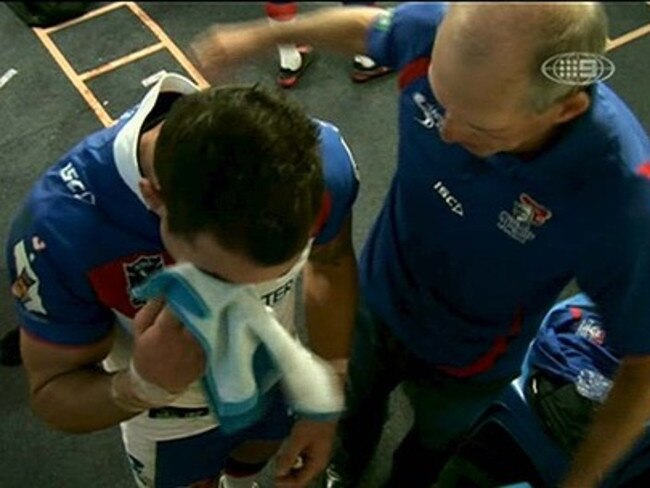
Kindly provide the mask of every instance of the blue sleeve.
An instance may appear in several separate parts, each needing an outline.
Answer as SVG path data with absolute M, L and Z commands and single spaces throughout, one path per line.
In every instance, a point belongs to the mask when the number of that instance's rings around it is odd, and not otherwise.
M 610 345 L 622 355 L 650 354 L 650 302 L 647 297 L 650 286 L 650 181 L 644 178 L 633 177 L 621 191 L 626 195 L 623 215 L 613 215 L 614 224 L 603 228 L 598 238 L 588 244 L 598 252 L 587 252 L 587 256 L 578 271 L 578 284 L 597 304 L 607 328 Z
M 415 59 L 430 55 L 437 28 L 442 20 L 447 8 L 446 4 L 438 2 L 411 2 L 402 4 L 378 16 L 368 32 L 366 40 L 367 54 L 381 65 L 388 66 L 398 71 Z
M 535 369 L 541 370 L 569 382 L 575 382 L 583 370 L 595 371 L 611 379 L 619 365 L 618 353 L 611 348 L 606 325 L 602 321 L 595 304 L 582 292 L 555 305 L 546 315 L 535 339 L 532 343 L 527 363 Z
M 327 243 L 337 235 L 346 219 L 351 213 L 352 207 L 358 193 L 359 183 L 358 172 L 350 150 L 335 126 L 322 121 L 317 121 L 320 128 L 320 142 L 326 190 L 329 195 L 331 207 L 328 217 L 315 238 L 314 244 L 319 245 Z
M 41 209 L 53 208 L 60 212 L 65 202 L 44 199 L 40 204 L 28 203 L 17 216 L 12 225 L 6 247 L 6 256 L 12 293 L 21 325 L 28 333 L 48 342 L 64 345 L 81 345 L 94 343 L 107 335 L 112 328 L 114 321 L 113 313 L 97 301 L 91 286 L 80 267 L 84 250 L 82 246 L 72 246 L 70 241 L 79 242 L 68 230 L 78 224 L 73 214 L 58 226 L 55 218 L 36 218 Z M 92 246 L 91 237 L 83 245 Z

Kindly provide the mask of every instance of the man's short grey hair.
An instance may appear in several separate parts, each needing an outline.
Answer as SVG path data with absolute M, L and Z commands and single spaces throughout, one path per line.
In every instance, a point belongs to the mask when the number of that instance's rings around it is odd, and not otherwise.
M 602 55 L 605 51 L 607 39 L 607 17 L 603 6 L 596 2 L 541 2 L 527 3 L 519 2 L 479 3 L 451 3 L 447 17 L 455 17 L 453 39 L 462 56 L 470 63 L 492 59 L 496 56 L 502 57 L 510 53 L 520 53 L 528 64 L 519 66 L 526 71 L 531 81 L 531 90 L 528 104 L 533 111 L 542 112 L 565 97 L 584 88 L 560 83 L 547 78 L 542 71 L 543 62 L 558 54 L 576 52 Z
M 533 41 L 533 62 L 531 76 L 532 85 L 531 100 L 532 109 L 541 113 L 554 103 L 583 88 L 560 83 L 551 80 L 542 71 L 542 66 L 550 57 L 564 53 L 577 52 L 601 55 L 605 53 L 607 40 L 608 22 L 604 7 L 600 4 L 595 2 L 589 3 L 578 3 L 558 4 L 553 8 L 541 13 Z

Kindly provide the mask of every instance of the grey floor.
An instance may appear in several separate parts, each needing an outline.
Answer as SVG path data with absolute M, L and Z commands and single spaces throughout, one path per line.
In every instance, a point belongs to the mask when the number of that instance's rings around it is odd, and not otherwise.
M 0 6 L 0 76 L 12 67 L 19 73 L 0 89 L 0 239 L 4 243 L 9 220 L 29 186 L 48 165 L 85 135 L 102 127 L 99 121 L 34 34 L 3 2 Z M 116 429 L 85 435 L 67 435 L 53 432 L 31 414 L 28 406 L 25 376 L 22 368 L 0 368 L 0 488 L 37 487 L 133 487 Z M 359 251 L 391 178 L 396 151 L 396 81 L 394 75 L 362 85 L 351 84 L 348 77 L 351 59 L 319 52 L 318 57 L 297 87 L 288 92 L 313 115 L 338 125 L 352 149 L 360 168 L 362 187 L 355 210 L 354 243 Z M 120 10 L 84 24 L 54 34 L 53 38 L 78 73 L 150 44 L 152 38 L 148 31 L 127 12 Z M 192 38 L 211 23 L 257 18 L 263 15 L 263 3 L 233 3 L 139 2 L 140 6 L 160 25 L 182 50 L 187 48 Z M 609 53 L 618 70 L 610 83 L 635 111 L 646 127 L 650 129 L 650 36 L 647 35 Z M 113 118 L 136 101 L 145 91 L 139 81 L 161 69 L 183 72 L 171 55 L 163 52 L 101 76 L 88 84 Z M 409 424 L 411 413 L 400 394 L 393 398 L 391 419 L 366 483 L 369 487 L 378 486 L 386 474 L 391 450 Z M 607 4 L 611 22 L 611 37 L 616 38 L 650 23 L 650 7 L 642 2 Z M 235 81 L 258 81 L 273 87 L 276 58 L 269 57 L 241 70 Z M 5 262 L 0 260 L 0 277 L 0 335 L 16 323 L 9 296 Z M 318 8 L 318 3 L 306 2 L 301 7 L 302 12 Z M 378 2 L 382 6 L 392 6 L 395 2 Z

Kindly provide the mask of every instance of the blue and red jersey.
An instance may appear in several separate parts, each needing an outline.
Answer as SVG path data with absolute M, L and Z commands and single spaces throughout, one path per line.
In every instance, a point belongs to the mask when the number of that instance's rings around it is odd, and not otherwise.
M 173 261 L 164 249 L 159 234 L 159 218 L 146 207 L 138 185 L 140 176 L 137 160 L 138 139 L 143 122 L 154 107 L 160 92 L 194 93 L 198 89 L 183 77 L 171 74 L 162 79 L 137 106 L 123 115 L 115 125 L 92 134 L 66 154 L 37 180 L 12 225 L 6 251 L 11 283 L 22 325 L 29 333 L 52 343 L 74 345 L 90 344 L 106 336 L 118 319 L 131 319 L 142 304 L 130 296 L 130 290 L 152 273 Z M 328 211 L 313 244 L 324 244 L 336 236 L 350 212 L 358 190 L 358 178 L 352 155 L 336 128 L 328 123 L 316 120 L 320 134 L 320 145 L 327 195 Z M 283 297 L 290 284 L 283 284 Z

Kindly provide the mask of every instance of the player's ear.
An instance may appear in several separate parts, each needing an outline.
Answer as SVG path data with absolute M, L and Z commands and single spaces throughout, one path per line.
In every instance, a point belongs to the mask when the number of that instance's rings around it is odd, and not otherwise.
M 146 203 L 150 210 L 159 215 L 164 207 L 164 203 L 161 196 L 160 189 L 148 178 L 142 178 L 139 182 L 139 188 Z

